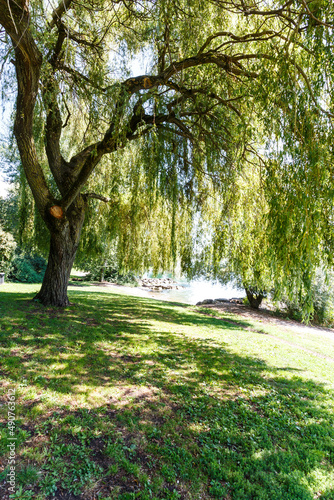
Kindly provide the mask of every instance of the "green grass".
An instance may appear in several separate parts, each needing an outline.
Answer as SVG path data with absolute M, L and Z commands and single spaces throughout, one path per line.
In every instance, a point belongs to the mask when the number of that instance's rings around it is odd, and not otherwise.
M 95 287 L 71 287 L 69 295 L 73 305 L 65 310 L 45 308 L 31 300 L 39 285 L 2 285 L 0 292 L 0 313 L 1 439 L 0 498 L 6 500 L 8 496 L 7 468 L 9 439 L 7 395 L 9 389 L 16 389 L 16 499 L 133 499 L 320 500 L 334 500 L 334 430 L 333 425 L 334 337 L 310 333 L 290 335 L 278 327 L 198 308 L 130 296 Z

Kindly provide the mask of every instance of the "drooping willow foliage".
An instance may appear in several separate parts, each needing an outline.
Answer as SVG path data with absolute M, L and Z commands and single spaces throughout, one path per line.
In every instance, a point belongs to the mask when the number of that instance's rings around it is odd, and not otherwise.
M 112 200 L 106 204 L 99 201 L 92 201 L 86 214 L 87 219 L 83 231 L 78 257 L 78 261 L 87 259 L 87 254 L 92 257 L 101 256 L 101 262 L 112 253 L 117 259 L 120 269 L 142 272 L 151 268 L 156 272 L 171 270 L 176 266 L 181 255 L 190 250 L 192 242 L 192 210 L 184 198 L 184 194 L 178 183 L 175 165 L 170 163 L 170 173 L 166 176 L 165 172 L 157 173 L 154 155 L 154 143 L 147 150 L 147 143 L 141 152 L 137 146 L 130 147 L 120 155 L 115 155 L 100 166 L 98 183 L 93 186 Z

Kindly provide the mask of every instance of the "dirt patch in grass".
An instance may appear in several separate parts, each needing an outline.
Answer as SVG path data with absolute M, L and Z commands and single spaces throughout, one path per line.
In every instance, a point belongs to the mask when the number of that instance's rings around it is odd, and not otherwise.
M 157 389 L 153 387 L 137 386 L 132 386 L 128 387 L 117 387 L 117 395 L 110 397 L 110 403 L 116 405 L 120 407 L 127 405 L 132 402 L 137 402 L 143 400 L 152 400 L 157 393 Z

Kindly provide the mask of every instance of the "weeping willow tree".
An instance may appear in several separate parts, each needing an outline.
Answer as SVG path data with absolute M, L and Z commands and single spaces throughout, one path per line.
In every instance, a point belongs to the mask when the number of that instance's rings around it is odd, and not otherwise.
M 85 215 L 97 201 L 114 204 L 114 228 L 120 227 L 116 215 L 122 207 L 128 215 L 128 234 L 136 240 L 136 223 L 144 227 L 139 216 L 146 204 L 152 209 L 156 203 L 164 213 L 171 209 L 169 229 L 173 241 L 178 227 L 178 204 L 190 209 L 198 218 L 206 205 L 205 200 L 216 192 L 227 196 L 248 155 L 262 156 L 266 169 L 266 191 L 272 219 L 270 241 L 280 243 L 274 257 L 279 266 L 295 268 L 296 276 L 300 276 L 300 259 L 307 255 L 312 264 L 320 251 L 330 253 L 332 248 L 331 182 L 333 77 L 333 54 L 332 45 L 333 5 L 323 0 L 269 0 L 216 0 L 112 1 L 82 2 L 63 0 L 57 5 L 48 2 L 0 0 L 0 22 L 2 26 L 2 51 L 8 82 L 17 81 L 17 98 L 14 131 L 26 180 L 31 190 L 36 208 L 50 236 L 50 250 L 47 270 L 38 299 L 44 304 L 63 306 L 68 305 L 67 286 L 71 268 L 78 248 Z M 118 203 L 112 191 L 112 179 L 123 156 L 125 161 L 132 146 L 138 159 L 130 170 L 129 192 Z M 318 248 L 314 246 L 313 233 L 319 194 L 327 209 L 318 215 Z M 301 231 L 303 235 L 299 245 L 284 247 L 281 242 L 291 243 L 295 236 L 300 239 Z M 145 58 L 145 71 L 136 70 L 139 58 Z M 183 261 L 189 260 L 189 244 L 184 244 Z M 282 204 L 276 197 L 276 188 L 282 191 Z M 144 192 L 141 210 L 138 195 L 140 190 Z M 294 203 L 302 197 L 301 207 Z M 310 272 L 306 264 L 303 274 Z

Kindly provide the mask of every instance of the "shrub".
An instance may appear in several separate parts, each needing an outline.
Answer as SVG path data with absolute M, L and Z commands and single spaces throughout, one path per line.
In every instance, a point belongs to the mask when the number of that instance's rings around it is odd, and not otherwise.
M 45 259 L 39 255 L 33 254 L 33 255 L 22 253 L 18 253 L 11 262 L 11 265 L 8 274 L 7 279 L 12 282 L 29 283 L 38 283 L 42 282 L 45 272 L 47 263 Z

